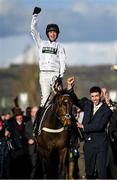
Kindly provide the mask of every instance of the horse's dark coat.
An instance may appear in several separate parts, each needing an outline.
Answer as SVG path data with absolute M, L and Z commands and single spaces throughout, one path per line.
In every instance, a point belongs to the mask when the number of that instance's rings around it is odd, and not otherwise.
M 46 178 L 52 178 L 50 179 L 57 178 L 65 178 L 65 163 L 68 145 L 69 143 L 69 139 L 70 137 L 68 128 L 65 128 L 71 125 L 72 102 L 72 101 L 69 95 L 67 94 L 62 95 L 59 93 L 55 95 L 51 104 L 47 109 L 44 115 L 43 120 L 41 124 L 41 133 L 37 138 L 38 149 L 41 157 L 45 163 L 46 165 L 44 171 L 45 171 L 44 174 L 46 174 Z M 53 130 L 61 130 L 61 132 L 48 132 L 43 130 L 44 127 Z M 63 129 L 63 130 L 61 129 L 62 127 Z M 54 167 L 54 171 L 53 169 Z

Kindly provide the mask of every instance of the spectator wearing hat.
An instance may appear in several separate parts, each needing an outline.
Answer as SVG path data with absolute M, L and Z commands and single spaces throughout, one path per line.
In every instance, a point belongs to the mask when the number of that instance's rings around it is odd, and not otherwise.
M 25 170 L 26 160 L 26 154 L 25 147 L 26 149 L 25 143 L 26 145 L 25 134 L 25 122 L 23 114 L 23 112 L 20 107 L 17 107 L 13 109 L 13 113 L 14 115 L 8 122 L 8 127 L 11 134 L 12 143 L 11 158 L 11 178 L 17 178 L 15 179 L 21 178 L 25 178 L 26 172 L 23 170 Z

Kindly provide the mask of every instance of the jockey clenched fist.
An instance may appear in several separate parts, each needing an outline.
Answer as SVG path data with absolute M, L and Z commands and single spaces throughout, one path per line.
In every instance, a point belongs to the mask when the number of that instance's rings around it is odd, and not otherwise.
M 33 11 L 33 14 L 39 14 L 41 12 L 41 8 L 39 7 L 35 7 Z

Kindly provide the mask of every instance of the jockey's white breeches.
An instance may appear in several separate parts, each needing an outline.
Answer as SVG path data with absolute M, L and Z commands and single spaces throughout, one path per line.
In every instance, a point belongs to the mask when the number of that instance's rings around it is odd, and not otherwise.
M 41 91 L 41 105 L 39 106 L 44 106 L 45 103 L 52 90 L 52 85 L 53 87 L 55 77 L 58 77 L 59 75 L 59 73 L 57 72 L 50 72 L 46 71 L 42 71 L 41 70 L 39 79 Z

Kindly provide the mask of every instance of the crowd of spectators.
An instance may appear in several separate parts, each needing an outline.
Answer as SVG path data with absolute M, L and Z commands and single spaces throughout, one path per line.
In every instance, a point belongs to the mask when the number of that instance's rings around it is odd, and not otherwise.
M 36 117 L 36 115 L 39 109 L 37 106 L 29 107 L 24 111 L 18 106 L 11 109 L 6 113 L 1 112 L 0 117 L 0 178 L 6 179 L 10 178 L 17 179 L 28 179 L 41 178 L 42 173 L 40 163 L 40 158 L 37 150 L 37 146 L 35 136 L 33 130 L 34 124 Z M 108 178 L 117 179 L 117 122 L 117 102 L 113 103 L 109 98 L 107 91 L 103 87 L 102 91 L 103 95 L 102 101 L 108 105 L 112 111 L 112 115 L 107 127 L 108 140 L 108 144 L 109 150 L 108 149 L 107 170 Z M 69 151 L 69 173 L 68 177 L 71 179 L 79 178 L 84 179 L 86 178 L 85 165 L 85 158 L 83 146 L 84 146 L 85 138 L 80 130 L 80 140 L 76 150 L 76 156 L 75 153 L 74 144 L 71 145 L 72 148 Z M 79 123 L 82 123 L 83 115 L 84 117 L 84 112 L 79 108 L 73 105 L 73 112 L 74 116 Z M 97 173 L 95 168 L 95 175 L 98 177 Z

